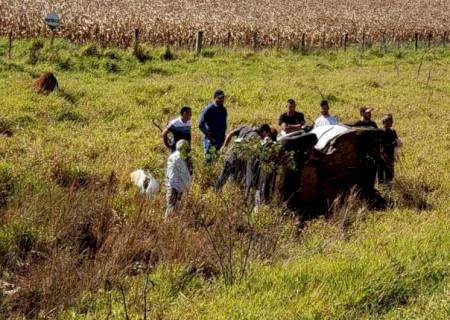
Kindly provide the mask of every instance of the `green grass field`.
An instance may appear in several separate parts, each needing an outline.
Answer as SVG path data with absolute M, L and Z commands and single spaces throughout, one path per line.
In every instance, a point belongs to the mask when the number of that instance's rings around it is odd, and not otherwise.
M 0 294 L 0 314 L 15 320 L 24 314 L 65 319 L 125 318 L 125 311 L 131 319 L 143 319 L 145 295 L 149 319 L 446 319 L 450 316 L 450 128 L 450 50 L 441 48 L 416 51 L 409 49 L 381 49 L 315 52 L 307 55 L 288 51 L 267 50 L 258 52 L 212 48 L 197 57 L 190 52 L 174 51 L 172 60 L 163 59 L 164 49 L 147 49 L 149 60 L 142 64 L 129 52 L 58 42 L 52 51 L 46 46 L 30 61 L 31 41 L 15 42 L 12 61 L 6 59 L 7 41 L 0 39 L 0 126 L 11 131 L 13 136 L 0 135 L 0 199 L 0 278 L 22 288 L 14 295 Z M 394 114 L 394 126 L 404 143 L 402 159 L 397 165 L 393 209 L 382 212 L 352 209 L 350 214 L 356 218 L 346 227 L 341 219 L 317 219 L 298 231 L 296 218 L 279 218 L 280 208 L 268 205 L 254 221 L 260 227 L 261 247 L 267 244 L 272 232 L 280 239 L 269 254 L 261 248 L 253 250 L 246 277 L 226 286 L 220 272 L 209 278 L 200 272 L 188 273 L 189 267 L 205 261 L 217 266 L 204 235 L 188 222 L 172 223 L 162 222 L 164 191 L 154 200 L 142 202 L 129 182 L 129 174 L 133 169 L 146 167 L 162 180 L 167 153 L 152 119 L 164 125 L 184 104 L 193 107 L 193 142 L 196 172 L 187 210 L 206 215 L 215 211 L 235 215 L 239 210 L 239 200 L 227 207 L 221 201 L 233 202 L 236 190 L 228 186 L 222 195 L 215 195 L 209 187 L 220 167 L 204 168 L 197 121 L 199 114 L 217 87 L 226 91 L 230 128 L 240 124 L 275 124 L 288 98 L 296 99 L 298 107 L 311 120 L 318 116 L 321 94 L 330 101 L 332 111 L 345 123 L 358 119 L 358 108 L 364 104 L 374 107 L 376 122 L 387 112 Z M 78 219 L 90 219 L 97 214 L 97 203 L 122 218 L 123 245 L 101 258 L 81 258 L 74 254 L 73 233 L 63 231 L 66 225 L 77 226 Z M 154 246 L 159 248 L 157 262 L 152 266 L 146 290 L 146 276 L 138 272 L 128 272 L 128 266 L 140 263 L 135 255 L 127 260 L 126 250 L 133 251 L 138 242 L 140 253 Z M 32 86 L 35 77 L 46 71 L 54 71 L 62 90 L 46 96 L 37 94 Z M 67 188 L 76 178 L 100 187 L 75 190 Z M 146 235 L 149 229 L 168 243 L 161 245 L 139 236 L 139 230 Z M 114 193 L 105 197 L 102 187 L 115 172 Z M 105 288 L 104 282 L 113 269 L 117 275 L 110 291 Z M 136 230 L 136 236 L 130 240 L 125 230 Z M 101 228 L 107 242 L 109 233 Z

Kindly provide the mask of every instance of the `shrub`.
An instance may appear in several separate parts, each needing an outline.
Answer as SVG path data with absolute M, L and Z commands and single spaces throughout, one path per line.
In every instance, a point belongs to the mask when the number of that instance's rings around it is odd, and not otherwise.
M 109 73 L 116 73 L 120 71 L 119 65 L 112 61 L 106 61 L 104 64 L 104 66 L 105 70 Z
M 175 58 L 169 46 L 168 45 L 165 49 L 165 50 L 161 56 L 161 59 L 164 60 L 169 61 L 174 59 Z
M 10 137 L 13 135 L 13 123 L 9 120 L 2 118 L 0 118 L 0 135 L 4 135 Z
M 81 55 L 85 57 L 98 57 L 100 56 L 100 52 L 98 47 L 95 43 L 91 43 L 81 48 Z
M 33 41 L 30 49 L 29 58 L 28 62 L 33 65 L 35 65 L 39 60 L 39 54 L 40 50 L 44 47 L 44 44 L 42 40 L 36 40 L 34 41 Z

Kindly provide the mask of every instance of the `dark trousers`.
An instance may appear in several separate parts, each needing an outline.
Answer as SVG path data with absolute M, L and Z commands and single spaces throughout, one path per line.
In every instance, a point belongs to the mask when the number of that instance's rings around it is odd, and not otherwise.
M 392 182 L 394 177 L 394 161 L 390 160 L 391 161 L 383 161 L 383 162 L 379 164 L 377 172 L 378 180 L 380 184 L 388 184 Z

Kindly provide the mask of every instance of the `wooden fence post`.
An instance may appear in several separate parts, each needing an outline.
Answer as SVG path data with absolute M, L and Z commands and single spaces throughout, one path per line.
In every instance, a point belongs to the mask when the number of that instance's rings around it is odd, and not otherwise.
M 428 35 L 428 46 L 430 49 L 431 45 L 432 37 L 432 33 L 431 31 Z
M 56 34 L 54 28 L 53 30 L 52 28 L 51 33 L 50 48 L 53 48 L 55 37 Z
M 227 47 L 230 48 L 231 46 L 231 32 L 229 31 L 227 35 Z
M 444 49 L 446 47 L 446 43 L 448 35 L 448 33 L 446 30 L 443 35 L 443 39 L 442 41 Z
M 416 31 L 415 36 L 415 51 L 419 50 L 418 49 L 418 43 L 419 35 Z
M 253 36 L 252 43 L 253 41 L 253 49 L 256 50 L 257 50 L 258 46 L 258 35 L 257 31 L 254 31 Z
M 12 47 L 13 37 L 13 33 L 11 30 L 9 33 L 9 38 L 8 36 L 9 40 L 8 51 L 8 57 L 10 61 L 12 58 Z
M 302 52 L 305 52 L 306 50 L 305 35 L 305 33 L 302 34 L 301 44 L 301 48 Z
M 200 54 L 201 51 L 203 46 L 203 31 L 198 31 L 196 35 L 195 50 L 195 51 L 197 55 Z
M 365 33 L 364 31 L 362 38 L 362 50 L 365 50 Z
M 345 33 L 344 38 L 344 51 L 348 50 L 347 49 L 348 35 L 348 33 Z
M 135 29 L 134 34 L 134 44 L 133 48 L 134 54 L 137 54 L 139 47 L 139 38 L 140 34 L 139 29 Z

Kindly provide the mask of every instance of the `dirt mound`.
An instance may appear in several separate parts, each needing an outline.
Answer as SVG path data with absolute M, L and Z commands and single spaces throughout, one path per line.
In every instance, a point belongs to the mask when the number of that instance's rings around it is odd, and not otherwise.
M 54 89 L 58 87 L 58 82 L 56 78 L 53 73 L 48 73 L 41 75 L 34 83 L 34 87 L 38 92 L 39 93 L 47 94 L 54 91 Z

